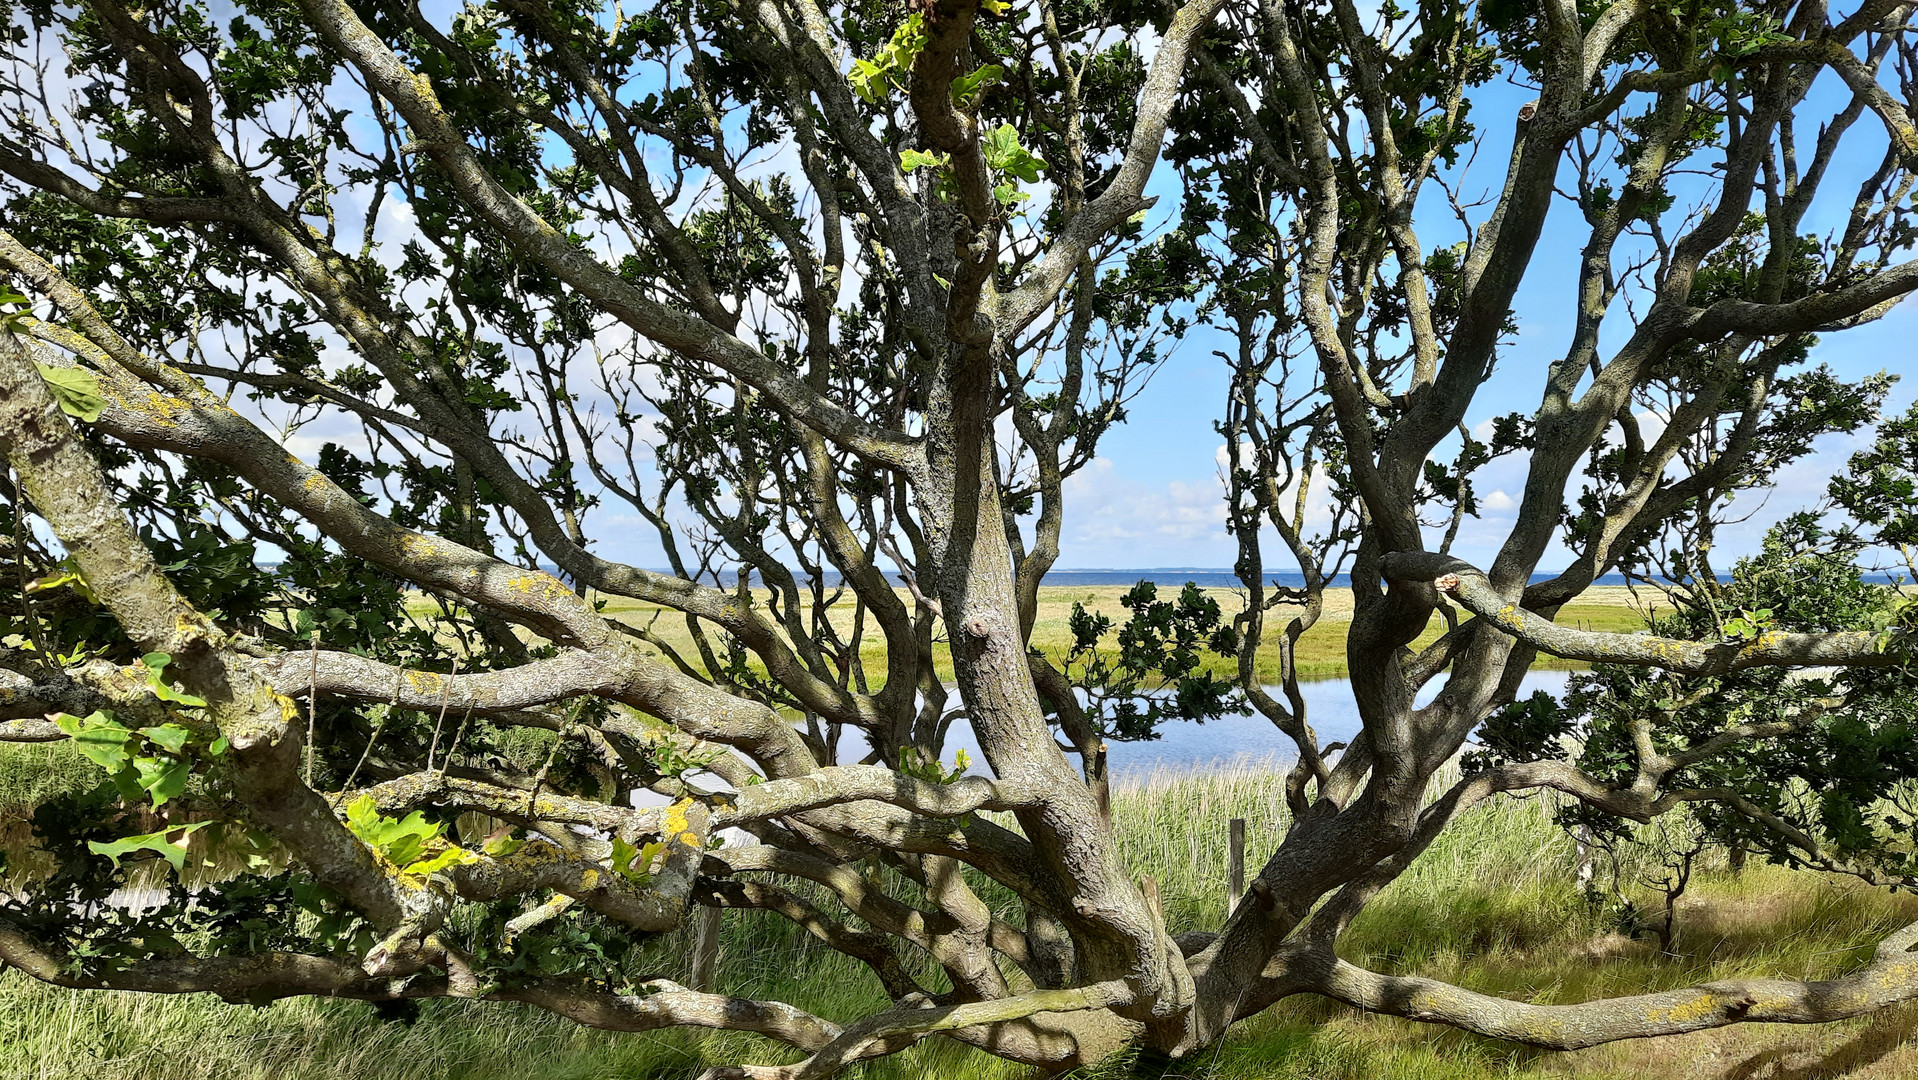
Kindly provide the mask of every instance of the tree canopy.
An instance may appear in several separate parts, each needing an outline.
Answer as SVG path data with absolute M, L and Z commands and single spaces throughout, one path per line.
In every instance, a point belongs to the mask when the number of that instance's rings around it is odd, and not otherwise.
M 0 439 L 11 467 L 0 634 L 0 741 L 72 740 L 101 773 L 34 811 L 35 860 L 0 899 L 0 962 L 60 986 L 217 993 L 226 999 L 475 997 L 527 1002 L 599 1027 L 748 1029 L 798 1051 L 798 1064 L 721 1066 L 713 1076 L 816 1078 L 936 1035 L 1051 1069 L 1137 1046 L 1179 1057 L 1298 993 L 1554 1049 L 1752 1021 L 1823 1022 L 1918 997 L 1918 924 L 1892 934 L 1856 972 L 1826 983 L 1763 978 L 1561 1006 L 1506 1000 L 1340 960 L 1340 933 L 1463 812 L 1500 792 L 1558 791 L 1572 820 L 1612 829 L 1674 813 L 1777 861 L 1911 888 L 1918 744 L 1910 655 L 1918 607 L 1860 567 L 1913 546 L 1918 415 L 1883 416 L 1892 377 L 1843 378 L 1818 353 L 1918 289 L 1911 194 L 1918 167 L 1913 5 L 1539 0 L 1309 0 L 936 0 L 903 6 L 790 0 L 430 5 L 334 0 L 0 0 L 12 48 L 0 71 Z M 1075 611 L 1065 653 L 1031 649 L 1040 586 L 1059 555 L 1069 485 L 1114 425 L 1151 408 L 1145 383 L 1176 344 L 1214 341 L 1230 387 L 1216 412 L 1238 591 L 1133 592 L 1123 612 Z M 1298 747 L 1285 785 L 1294 820 L 1220 933 L 1175 935 L 1116 848 L 1106 816 L 1106 743 L 1238 710 L 1264 715 Z M 704 907 L 769 911 L 867 965 L 894 1005 L 848 1018 L 633 975 L 624 953 Z M 1876 440 L 1726 581 L 1712 563 L 1716 532 L 1827 433 L 1876 430 Z M 1350 745 L 1323 744 L 1306 715 L 1293 651 L 1345 574 L 1354 595 L 1346 652 L 1363 731 Z M 1643 635 L 1561 626 L 1554 615 L 1609 573 L 1662 584 L 1676 611 Z M 1453 556 L 1481 468 L 1511 454 L 1525 466 L 1515 518 L 1484 567 Z M 1565 337 L 1513 372 L 1521 285 L 1562 277 Z M 1597 665 L 1565 704 L 1516 698 L 1540 653 Z M 612 560 L 607 538 L 655 533 L 664 570 Z M 151 911 L 104 903 L 136 876 L 166 887 Z M 953 726 L 972 729 L 988 769 L 947 766 Z M 1494 375 L 1534 396 L 1489 422 Z M 1568 273 L 1541 266 L 1542 243 L 1579 252 Z

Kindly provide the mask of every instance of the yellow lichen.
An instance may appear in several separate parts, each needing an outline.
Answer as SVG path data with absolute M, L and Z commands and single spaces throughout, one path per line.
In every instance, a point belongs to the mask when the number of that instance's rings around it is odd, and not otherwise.
M 675 841 L 690 847 L 700 847 L 699 837 L 692 827 L 687 816 L 688 809 L 693 805 L 691 799 L 682 799 L 666 808 L 662 817 L 662 838 L 670 843 Z
M 399 546 L 403 556 L 410 559 L 426 558 L 436 554 L 436 546 L 432 538 L 418 533 L 406 532 L 400 537 Z
M 508 586 L 514 592 L 526 595 L 553 598 L 572 595 L 565 585 L 550 575 L 543 573 L 530 573 L 509 579 Z
M 1719 1002 L 1713 994 L 1702 993 L 1690 1000 L 1676 1004 L 1664 1009 L 1653 1009 L 1647 1015 L 1647 1019 L 1653 1023 L 1670 1022 L 1677 1022 L 1681 1023 L 1704 1019 L 1719 1009 Z
M 1902 987 L 1909 984 L 1918 974 L 1918 964 L 1906 962 L 1888 965 L 1879 973 L 1880 987 L 1887 989 Z
M 1553 1041 L 1563 1034 L 1563 1024 L 1557 1020 L 1533 1014 L 1521 1018 L 1518 1025 L 1523 1034 L 1532 1042 L 1544 1044 Z
M 192 411 L 191 405 L 177 399 L 158 394 L 142 394 L 135 397 L 128 397 L 109 391 L 107 395 L 128 411 L 144 416 L 163 428 L 176 428 L 180 426 L 181 418 Z

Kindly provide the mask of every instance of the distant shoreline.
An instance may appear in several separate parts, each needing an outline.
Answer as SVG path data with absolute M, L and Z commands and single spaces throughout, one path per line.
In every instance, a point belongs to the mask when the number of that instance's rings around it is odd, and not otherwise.
M 1189 582 L 1207 588 L 1242 588 L 1237 574 L 1228 568 L 1179 567 L 1152 568 L 1055 568 L 1046 575 L 1041 584 L 1046 587 L 1100 586 L 1128 586 L 1149 580 L 1160 587 L 1180 587 Z M 1294 571 L 1264 574 L 1266 583 L 1301 588 L 1305 582 L 1303 574 Z M 1636 583 L 1621 573 L 1601 575 L 1592 585 L 1621 587 Z M 1878 572 L 1863 575 L 1863 581 L 1874 584 L 1894 584 L 1904 580 L 1904 576 Z M 1350 574 L 1340 573 L 1326 582 L 1328 588 L 1350 588 Z M 1555 572 L 1533 574 L 1530 580 L 1534 583 L 1551 581 L 1560 575 Z M 824 575 L 829 587 L 838 585 L 839 575 L 829 572 Z M 1731 574 L 1718 574 L 1719 582 L 1731 582 Z M 756 573 L 752 578 L 755 586 L 763 585 Z M 547 572 L 557 572 L 557 567 L 546 566 Z M 1642 578 L 1636 584 L 1648 584 Z M 670 574 L 671 570 L 654 570 Z
M 1041 584 L 1046 587 L 1103 586 L 1129 586 L 1148 580 L 1161 587 L 1181 587 L 1189 582 L 1205 588 L 1240 588 L 1242 584 L 1235 572 L 1227 568 L 1182 567 L 1146 568 L 1056 568 L 1047 573 Z M 1635 582 L 1622 574 L 1612 573 L 1598 577 L 1591 585 L 1618 587 L 1639 584 L 1647 585 L 1672 584 L 1666 579 L 1650 582 L 1640 579 Z M 1289 587 L 1304 587 L 1304 574 L 1292 571 L 1264 574 L 1266 583 Z M 1910 583 L 1905 575 L 1886 572 L 1862 574 L 1862 580 L 1871 584 Z M 1351 586 L 1350 574 L 1341 573 L 1326 581 L 1327 588 L 1344 589 Z M 555 564 L 540 564 L 538 569 L 566 580 L 564 573 Z M 827 587 L 838 587 L 841 575 L 828 571 L 823 576 Z M 1530 577 L 1533 584 L 1558 578 L 1559 573 L 1539 573 Z M 730 585 L 735 571 L 721 571 L 721 580 Z M 653 573 L 674 575 L 670 568 L 644 568 Z M 756 572 L 751 580 L 754 588 L 764 588 L 763 581 Z M 277 568 L 280 562 L 256 564 L 263 569 Z M 1730 582 L 1733 576 L 1721 573 L 1716 577 L 1721 582 Z

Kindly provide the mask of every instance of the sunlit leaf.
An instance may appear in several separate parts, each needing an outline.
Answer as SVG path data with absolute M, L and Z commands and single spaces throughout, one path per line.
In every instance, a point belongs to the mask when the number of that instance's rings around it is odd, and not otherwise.
M 124 856 L 142 851 L 151 852 L 166 860 L 177 875 L 183 872 L 188 837 L 193 833 L 215 823 L 207 821 L 171 827 L 156 832 L 126 837 L 112 842 L 89 841 L 88 846 L 94 853 L 116 860 Z
M 97 421 L 107 402 L 101 394 L 98 378 L 92 372 L 76 367 L 54 367 L 36 363 L 36 367 L 59 407 L 68 415 L 89 423 Z
M 156 809 L 182 793 L 191 770 L 191 762 L 168 757 L 150 757 L 140 756 L 133 759 L 139 786 L 148 796 Z
M 140 733 L 149 740 L 176 755 L 180 753 L 193 734 L 190 730 L 175 724 L 168 723 L 153 727 L 140 728 Z
M 115 722 L 105 713 L 97 711 L 82 719 L 64 713 L 55 719 L 56 726 L 71 737 L 84 755 L 109 772 L 116 772 L 125 767 L 131 754 L 128 743 L 134 738 L 131 730 Z

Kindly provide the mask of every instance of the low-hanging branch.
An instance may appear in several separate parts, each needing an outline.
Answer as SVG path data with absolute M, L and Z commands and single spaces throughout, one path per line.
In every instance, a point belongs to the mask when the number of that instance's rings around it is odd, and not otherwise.
M 1744 639 L 1710 642 L 1666 638 L 1644 633 L 1625 634 L 1589 631 L 1554 623 L 1506 599 L 1483 572 L 1461 560 L 1433 554 L 1401 552 L 1388 555 L 1381 561 L 1385 576 L 1396 582 L 1430 586 L 1501 631 L 1536 649 L 1562 659 L 1652 667 L 1690 676 L 1720 675 L 1756 667 L 1895 667 L 1908 663 L 1903 630 L 1814 633 L 1759 631 Z
M 1858 1016 L 1918 997 L 1918 958 L 1908 950 L 1918 938 L 1918 926 L 1908 926 L 1882 939 L 1871 962 L 1845 976 L 1820 982 L 1756 978 L 1710 983 L 1676 990 L 1560 1005 L 1531 1004 L 1479 993 L 1427 978 L 1378 974 L 1319 951 L 1298 959 L 1314 990 L 1366 1011 L 1447 1024 L 1486 1036 L 1554 1050 L 1573 1050 L 1626 1039 L 1658 1037 L 1745 1023 L 1825 1023 Z

